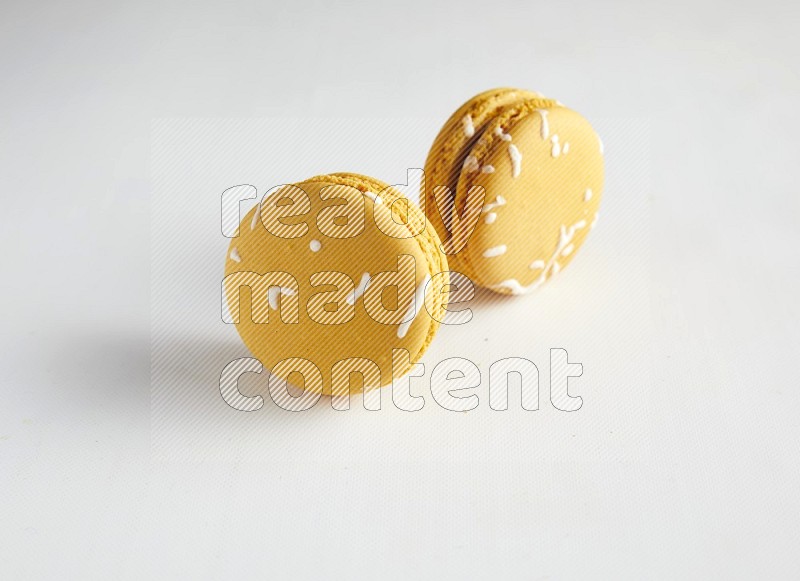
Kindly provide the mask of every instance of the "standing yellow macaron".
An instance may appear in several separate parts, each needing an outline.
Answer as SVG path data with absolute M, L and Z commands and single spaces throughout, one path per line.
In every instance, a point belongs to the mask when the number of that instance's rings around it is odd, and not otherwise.
M 302 377 L 304 389 L 335 396 L 382 386 L 407 373 L 429 345 L 444 315 L 449 277 L 446 257 L 437 250 L 439 238 L 420 210 L 396 190 L 375 179 L 355 174 L 341 173 L 314 177 L 299 183 L 273 188 L 243 219 L 226 255 L 224 290 L 230 316 L 247 348 L 273 375 L 285 379 Z
M 430 150 L 425 169 L 425 212 L 441 239 L 452 242 L 461 235 L 466 245 L 456 244 L 448 250 L 450 269 L 464 273 L 476 284 L 504 294 L 520 294 L 534 290 L 570 263 L 596 221 L 604 181 L 603 146 L 598 136 L 583 117 L 556 101 L 528 91 L 506 88 L 481 93 L 461 106 L 444 125 Z

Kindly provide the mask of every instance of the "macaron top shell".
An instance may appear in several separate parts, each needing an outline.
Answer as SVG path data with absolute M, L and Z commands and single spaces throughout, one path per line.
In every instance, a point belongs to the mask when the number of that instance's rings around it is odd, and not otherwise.
M 276 189 L 244 217 L 237 237 L 231 241 L 225 266 L 227 302 L 232 315 L 238 314 L 236 328 L 248 349 L 265 367 L 280 375 L 274 368 L 279 362 L 292 358 L 306 358 L 319 370 L 323 384 L 304 387 L 327 394 L 340 393 L 342 381 L 350 382 L 349 374 L 339 374 L 337 386 L 332 370 L 339 361 L 361 358 L 373 361 L 380 370 L 379 377 L 363 375 L 365 387 L 371 388 L 390 383 L 393 377 L 392 349 L 405 349 L 410 356 L 406 367 L 394 370 L 394 376 L 402 375 L 420 358 L 436 332 L 445 307 L 447 276 L 434 276 L 447 270 L 446 258 L 435 249 L 439 239 L 414 204 L 402 204 L 403 195 L 379 181 L 354 174 L 330 174 Z M 300 237 L 279 235 L 265 227 L 274 217 L 269 216 L 289 193 L 301 191 L 309 201 L 301 215 L 281 218 L 280 223 L 294 227 L 302 223 Z M 368 287 L 383 273 L 400 270 L 407 275 L 396 291 L 370 292 Z M 289 274 L 297 283 L 284 276 L 270 290 L 258 286 L 258 276 L 278 272 Z M 363 385 L 354 377 L 352 392 L 358 392 Z M 250 284 L 250 291 L 239 291 L 242 284 Z M 383 304 L 380 317 L 373 309 Z M 427 294 L 419 295 L 430 280 Z

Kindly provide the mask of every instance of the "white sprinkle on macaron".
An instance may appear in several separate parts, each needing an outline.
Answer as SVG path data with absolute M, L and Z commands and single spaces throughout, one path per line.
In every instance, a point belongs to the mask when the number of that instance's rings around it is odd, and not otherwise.
M 478 171 L 480 168 L 477 158 L 474 156 L 468 156 L 464 161 L 463 167 L 467 172 L 472 173 Z
M 483 257 L 487 258 L 491 258 L 499 256 L 505 254 L 507 250 L 507 245 L 500 245 L 493 247 L 489 248 L 483 252 Z
M 371 199 L 375 204 L 381 204 L 382 202 L 382 198 L 376 194 L 370 191 L 365 191 L 364 194 L 365 195 Z
M 472 117 L 467 113 L 462 119 L 462 124 L 465 136 L 468 137 L 472 137 L 475 131 Z
M 512 167 L 512 177 L 514 178 L 518 177 L 521 171 L 521 167 L 522 155 L 514 144 L 509 144 L 508 149 L 509 154 L 511 159 Z
M 559 136 L 555 133 L 550 139 L 552 144 L 551 153 L 552 157 L 557 158 L 561 153 L 561 146 L 559 143 Z
M 547 116 L 548 111 L 540 109 L 537 110 L 541 117 L 541 132 L 540 134 L 542 139 L 545 140 L 549 137 L 549 126 Z
M 506 200 L 502 195 L 498 195 L 495 200 L 495 201 L 487 204 L 482 208 L 482 212 L 488 212 L 497 207 L 502 206 L 506 204 Z
M 495 135 L 499 137 L 501 139 L 505 141 L 509 142 L 513 139 L 512 138 L 510 134 L 504 132 L 502 127 L 498 126 L 495 130 Z
M 545 261 L 540 259 L 532 262 L 528 267 L 532 270 L 536 270 L 545 268 Z

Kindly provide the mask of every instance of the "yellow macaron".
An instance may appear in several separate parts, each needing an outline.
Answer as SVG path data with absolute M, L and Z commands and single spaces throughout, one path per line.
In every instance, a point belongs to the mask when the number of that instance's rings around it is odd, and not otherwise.
M 225 265 L 224 288 L 231 319 L 249 351 L 272 373 L 308 390 L 335 395 L 383 386 L 406 373 L 427 349 L 445 313 L 448 279 L 447 259 L 437 248 L 441 241 L 418 207 L 407 200 L 401 193 L 378 180 L 349 172 L 312 177 L 302 182 L 273 188 L 243 219 L 229 247 Z
M 424 211 L 445 245 L 451 269 L 465 274 L 476 284 L 504 294 L 521 294 L 535 289 L 570 263 L 596 221 L 604 180 L 603 145 L 590 124 L 580 115 L 556 101 L 530 91 L 504 88 L 481 93 L 461 106 L 444 125 L 431 148 L 425 167 Z

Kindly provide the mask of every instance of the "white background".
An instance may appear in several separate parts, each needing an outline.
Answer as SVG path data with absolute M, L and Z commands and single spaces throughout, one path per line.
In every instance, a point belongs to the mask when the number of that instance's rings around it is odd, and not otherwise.
M 406 578 L 796 578 L 800 572 L 799 392 L 793 364 L 800 350 L 800 246 L 797 178 L 798 8 L 785 3 L 631 2 L 405 5 L 137 3 L 4 4 L 0 9 L 2 237 L 6 250 L 0 296 L 5 304 L 0 345 L 5 400 L 0 412 L 0 571 L 1 577 Z M 263 188 L 318 172 L 353 170 L 397 183 L 423 160 L 440 124 L 466 97 L 497 85 L 541 90 L 581 112 L 604 134 L 609 175 L 601 222 L 575 262 L 548 289 L 515 302 L 479 299 L 469 326 L 443 329 L 425 362 L 481 351 L 481 364 L 523 352 L 545 370 L 549 347 L 566 347 L 585 375 L 571 383 L 585 407 L 569 415 L 551 408 L 544 380 L 540 411 L 491 412 L 484 397 L 478 410 L 461 415 L 438 409 L 428 393 L 423 413 L 332 411 L 322 405 L 303 415 L 267 408 L 253 414 L 224 413 L 210 377 L 221 354 L 240 353 L 234 334 L 215 343 L 176 327 L 170 340 L 184 340 L 185 360 L 171 375 L 187 406 L 172 432 L 151 415 L 151 316 L 161 303 L 151 236 L 157 206 L 152 128 L 154 118 L 239 118 L 241 127 L 299 119 L 297 133 L 277 136 L 292 146 L 248 152 L 225 173 L 200 164 L 175 184 L 176 201 L 198 183 L 188 215 L 215 223 L 203 204 L 216 205 L 223 188 L 247 181 Z M 225 241 L 198 223 L 191 256 L 221 270 Z M 340 149 L 331 130 L 311 135 L 314 126 L 348 132 Z M 247 141 L 218 146 L 223 152 L 248 151 Z M 284 158 L 304 144 L 310 154 Z

